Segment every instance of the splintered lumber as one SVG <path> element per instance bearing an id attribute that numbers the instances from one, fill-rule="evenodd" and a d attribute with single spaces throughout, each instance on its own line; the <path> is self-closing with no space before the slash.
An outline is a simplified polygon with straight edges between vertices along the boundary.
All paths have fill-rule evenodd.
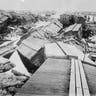
<path id="1" fill-rule="evenodd" d="M 10 70 L 15 67 L 15 64 L 10 61 L 7 59 L 3 57 L 0 57 L 0 73 L 6 72 Z"/>
<path id="2" fill-rule="evenodd" d="M 70 85 L 69 96 L 90 96 L 89 90 L 86 78 L 84 71 L 82 62 L 80 60 L 72 59 L 71 60 L 71 72 L 70 81 Z"/>
<path id="3" fill-rule="evenodd" d="M 76 94 L 75 89 L 75 68 L 74 59 L 71 59 L 71 72 L 70 83 L 69 96 L 76 96 L 76 95 L 75 92 Z"/>
<path id="4" fill-rule="evenodd" d="M 82 84 L 84 96 L 90 96 L 89 90 L 87 82 L 84 71 L 83 66 L 83 65 L 79 59 L 78 61 L 80 69 L 81 76 L 82 82 Z"/>
<path id="5" fill-rule="evenodd" d="M 45 44 L 45 53 L 46 57 L 49 57 L 47 58 L 52 57 L 61 58 L 62 56 L 62 58 L 66 57 L 66 55 L 72 58 L 77 58 L 82 61 L 85 63 L 83 64 L 89 64 L 93 66 L 96 64 L 91 60 L 88 58 L 88 55 L 90 54 L 85 54 L 84 56 L 84 53 L 79 49 L 75 46 L 73 45 L 67 44 L 63 42 L 59 41 L 58 43 L 57 41 L 57 45 L 55 41 L 55 43 L 51 43 Z M 85 56 L 85 60 L 84 58 Z"/>

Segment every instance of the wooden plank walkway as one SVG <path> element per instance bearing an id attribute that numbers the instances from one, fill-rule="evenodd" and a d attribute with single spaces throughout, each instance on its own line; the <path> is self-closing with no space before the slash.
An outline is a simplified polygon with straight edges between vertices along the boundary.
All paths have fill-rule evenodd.
<path id="1" fill-rule="evenodd" d="M 83 66 L 83 65 L 80 60 L 72 59 L 71 62 L 71 70 L 70 83 L 69 96 L 90 96 L 89 90 L 87 82 L 84 71 Z"/>

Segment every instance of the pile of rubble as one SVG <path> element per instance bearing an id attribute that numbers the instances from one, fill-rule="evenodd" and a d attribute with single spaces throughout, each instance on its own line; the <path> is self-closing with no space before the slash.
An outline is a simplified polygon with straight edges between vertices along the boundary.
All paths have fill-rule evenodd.
<path id="1" fill-rule="evenodd" d="M 11 94 L 13 96 L 14 93 L 15 95 L 16 89 L 16 88 L 20 88 L 28 79 L 29 77 L 13 69 L 16 65 L 11 62 L 7 59 L 2 57 L 0 57 L 0 89 L 1 91 L 0 92 L 1 96 L 6 96 L 4 95 Z"/>
<path id="2" fill-rule="evenodd" d="M 7 27 L 11 30 L 11 34 L 8 34 L 2 39 L 11 40 L 7 43 L 3 43 L 0 47 L 2 52 L 1 56 L 4 52 L 7 52 L 7 53 L 2 56 L 9 58 L 7 59 L 0 57 L 0 86 L 1 92 L 3 95 L 10 94 L 13 96 L 14 96 L 18 88 L 21 88 L 34 72 L 43 64 L 47 57 L 48 58 L 67 58 L 71 57 L 74 58 L 78 58 L 79 56 L 79 59 L 85 62 L 94 64 L 94 62 L 89 59 L 88 56 L 91 58 L 92 60 L 92 54 L 89 56 L 89 54 L 89 53 L 94 52 L 96 52 L 95 45 L 92 38 L 88 39 L 82 39 L 83 31 L 81 22 L 80 24 L 75 23 L 65 28 L 63 28 L 63 26 L 58 20 L 54 19 L 52 21 L 44 22 L 46 21 L 42 22 L 36 23 L 34 29 L 33 27 L 15 26 L 9 26 Z M 15 49 L 10 56 L 11 57 L 7 57 L 9 53 L 8 52 L 9 52 L 7 47 L 10 46 L 12 49 L 15 44 Z M 85 61 L 83 60 L 85 55 L 86 53 Z M 13 38 L 16 37 L 15 39 Z M 18 36 L 18 40 L 17 38 Z"/>

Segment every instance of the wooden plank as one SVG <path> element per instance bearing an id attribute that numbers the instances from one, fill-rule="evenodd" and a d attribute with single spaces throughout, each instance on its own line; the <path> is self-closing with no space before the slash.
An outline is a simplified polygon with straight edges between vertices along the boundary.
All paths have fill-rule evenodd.
<path id="1" fill-rule="evenodd" d="M 79 61 L 75 60 L 76 68 L 76 87 L 77 87 L 81 88 L 81 84 L 80 75 L 79 69 L 78 62 Z"/>
<path id="2" fill-rule="evenodd" d="M 78 61 L 76 60 L 75 59 L 76 69 L 76 86 L 77 92 L 77 96 L 83 96 L 81 84 L 80 74 Z"/>
<path id="3" fill-rule="evenodd" d="M 82 92 L 82 88 L 77 87 L 77 95 L 75 96 L 83 96 Z"/>
<path id="4" fill-rule="evenodd" d="M 80 60 L 78 62 L 79 64 L 81 77 L 83 90 L 84 96 L 90 96 L 89 90 L 87 82 L 84 71 L 83 66 L 83 65 Z"/>
<path id="5" fill-rule="evenodd" d="M 68 96 L 69 94 L 69 79 L 70 79 L 68 74 L 70 69 L 70 62 L 69 60 L 61 59 L 56 59 L 48 58 L 40 67 L 32 76 L 26 83 L 18 92 L 18 93 L 23 94 L 30 94 L 30 96 L 38 95 L 42 95 L 40 96 L 44 95 L 44 96 L 48 95 L 53 96 L 53 95 L 57 96 L 55 95 L 62 96 Z"/>
<path id="6" fill-rule="evenodd" d="M 75 66 L 74 62 L 75 64 L 74 59 L 71 59 L 71 70 L 70 83 L 69 96 L 75 96 L 76 95 L 75 92 L 76 94 L 75 89 Z"/>

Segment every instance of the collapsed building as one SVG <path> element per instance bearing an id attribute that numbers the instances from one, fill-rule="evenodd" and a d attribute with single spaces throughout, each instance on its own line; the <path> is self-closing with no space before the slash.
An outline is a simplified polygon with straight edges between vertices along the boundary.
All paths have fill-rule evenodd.
<path id="1" fill-rule="evenodd" d="M 61 23 L 59 22 L 60 21 L 54 20 L 50 22 L 49 21 L 46 25 L 45 23 L 45 26 L 40 26 L 40 27 L 36 29 L 37 30 L 32 33 L 34 37 L 40 38 L 38 37 L 45 39 L 43 38 L 47 38 L 48 40 L 49 36 L 56 36 L 60 33 L 58 32 L 61 31 L 63 27 Z"/>
<path id="2" fill-rule="evenodd" d="M 51 43 L 45 44 L 44 48 L 45 48 L 44 52 L 47 58 L 46 60 L 40 67 L 33 75 L 25 85 L 18 91 L 17 96 L 22 95 L 26 96 L 26 94 L 31 94 L 32 96 L 37 95 L 58 95 L 62 96 L 63 95 L 70 96 L 75 93 L 73 88 L 76 88 L 78 91 L 78 87 L 75 87 L 78 85 L 78 86 L 82 86 L 78 84 L 81 84 L 81 81 L 84 85 L 85 83 L 86 85 L 87 86 L 79 87 L 81 91 L 80 95 L 83 92 L 89 96 L 90 94 L 94 94 L 95 90 L 94 89 L 90 89 L 93 85 L 91 79 L 92 81 L 92 78 L 88 76 L 92 76 L 92 72 L 90 72 L 86 69 L 89 68 L 90 70 L 94 69 L 93 71 L 95 72 L 94 65 L 95 67 L 95 63 L 89 59 L 87 54 L 84 56 L 83 52 L 79 50 L 76 46 L 64 43 L 65 42 L 59 42 L 55 43 Z M 77 64 L 75 65 L 74 65 L 76 69 L 73 70 L 73 64 Z M 89 80 L 88 83 L 87 83 L 85 75 L 88 79 Z M 75 74 L 74 77 L 70 74 Z M 79 71 L 78 71 L 79 69 L 77 68 L 80 68 L 80 74 Z M 79 77 L 79 81 L 78 83 L 78 79 Z M 96 85 L 95 83 L 94 88 Z M 76 81 L 74 80 L 75 78 L 76 80 Z M 77 84 L 77 85 L 76 86 L 74 85 Z M 77 94 L 79 94 L 80 93 L 76 93 Z M 70 93 L 73 92 L 74 92 L 74 93 Z M 85 59 L 83 58 L 85 57 Z M 71 71 L 70 69 L 71 67 Z M 85 69 L 85 73 L 84 71 Z M 80 77 L 81 75 L 81 79 Z M 81 67 L 78 67 L 79 66 Z M 44 79 L 45 78 L 47 79 Z M 72 83 L 73 82 L 75 83 Z"/>
<path id="3" fill-rule="evenodd" d="M 27 71 L 28 69 L 30 73 L 34 73 L 37 69 L 38 68 L 39 68 L 41 64 L 45 61 L 44 50 L 43 44 L 44 46 L 44 44 L 49 42 L 49 41 L 36 38 L 34 38 L 30 36 L 31 37 L 29 37 L 20 44 L 17 50 L 18 50 L 18 52 L 22 60 L 22 61 L 27 69 Z"/>
<path id="4" fill-rule="evenodd" d="M 77 38 L 82 39 L 82 24 L 74 24 L 72 25 L 71 25 L 63 30 L 63 33 L 62 33 L 65 39 L 67 39 L 70 38 L 68 39 L 73 38 Z"/>
<path id="5" fill-rule="evenodd" d="M 76 95 L 78 96 L 79 91 L 78 92 L 74 92 L 76 91 L 71 89 L 74 89 L 79 90 L 79 87 L 80 89 L 80 95 L 86 94 L 89 96 L 91 95 L 89 94 L 94 94 L 96 93 L 95 74 L 95 67 L 93 66 L 96 66 L 95 62 L 94 62 L 88 58 L 89 54 L 84 54 L 83 51 L 79 50 L 75 45 L 64 43 L 64 39 L 63 40 L 58 42 L 56 41 L 50 41 L 50 37 L 49 40 L 46 36 L 47 34 L 51 36 L 58 36 L 60 30 L 62 30 L 62 24 L 61 24 L 58 22 L 53 22 L 43 27 L 44 26 L 37 28 L 29 34 L 27 34 L 23 37 L 21 37 L 20 42 L 16 48 L 12 53 L 9 58 L 10 62 L 11 62 L 16 66 L 9 71 L 8 70 L 8 74 L 12 74 L 19 75 L 16 73 L 23 74 L 23 76 L 27 76 L 31 79 L 27 78 L 28 82 L 22 84 L 20 85 L 25 85 L 19 90 L 18 91 L 17 96 L 21 95 L 25 96 L 29 94 L 34 95 L 57 95 L 61 96 L 63 95 L 70 96 L 71 92 L 78 94 Z M 72 37 L 76 42 L 76 38 L 79 38 L 81 41 L 82 35 L 82 24 L 74 24 L 63 30 L 63 34 L 64 38 L 71 38 Z M 94 85 L 92 82 L 92 78 L 94 78 Z M 88 72 L 90 71 L 87 69 L 89 69 L 93 72 Z M 95 89 L 91 88 L 94 87 Z M 88 77 L 88 82 L 87 80 Z M 79 83 L 78 81 L 79 79 Z"/>

